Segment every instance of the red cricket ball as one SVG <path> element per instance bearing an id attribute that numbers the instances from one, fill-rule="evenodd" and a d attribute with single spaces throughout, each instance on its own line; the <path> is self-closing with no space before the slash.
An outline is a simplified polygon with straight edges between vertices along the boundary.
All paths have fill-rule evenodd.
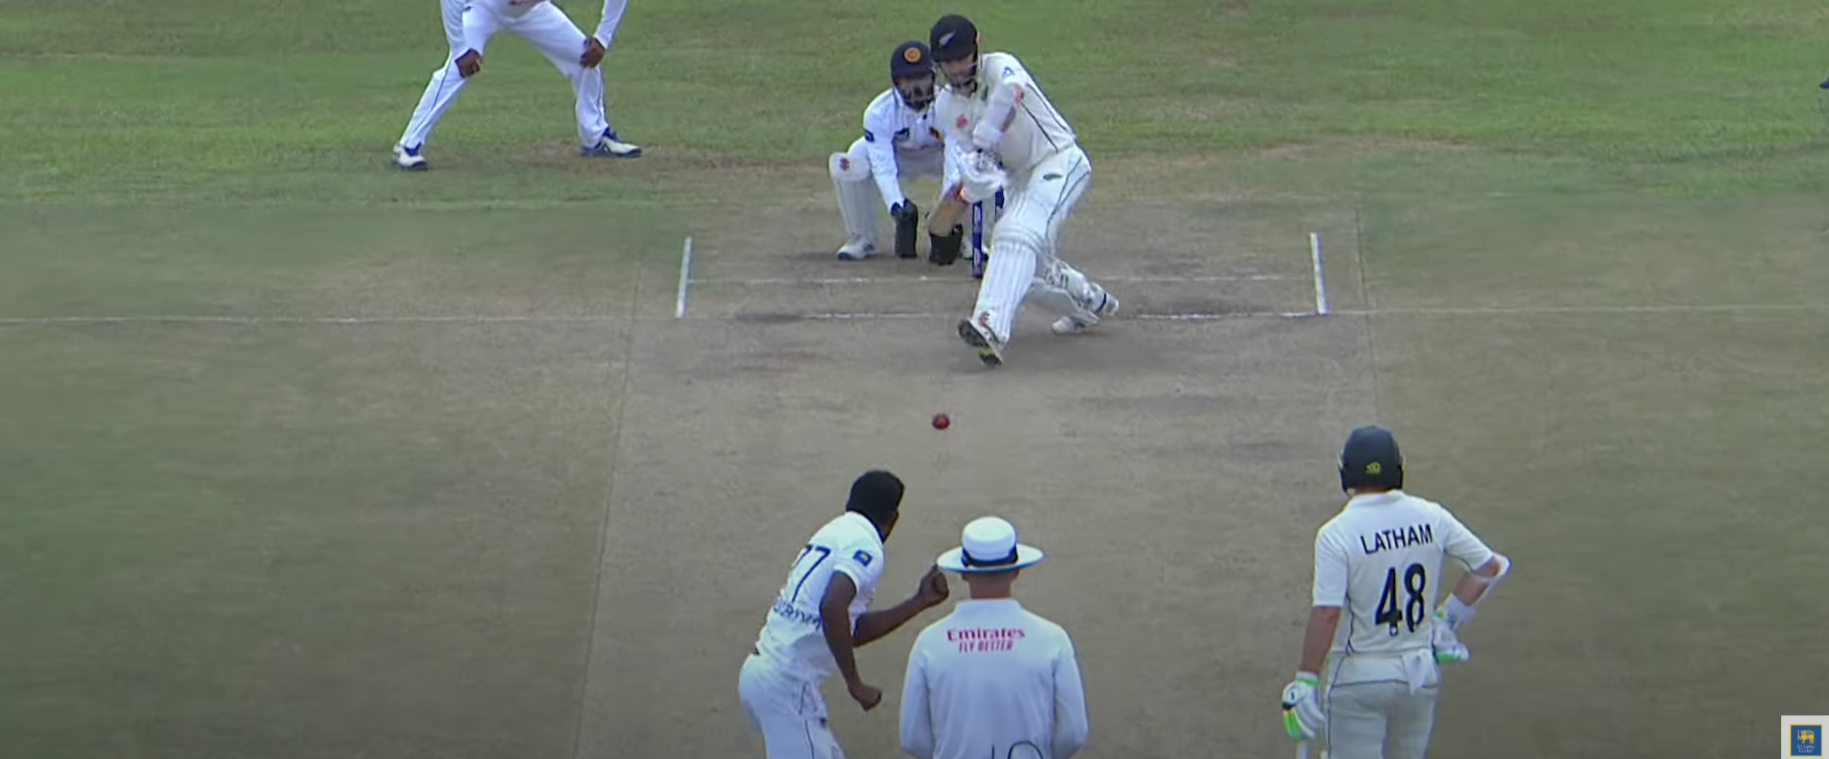
<path id="1" fill-rule="evenodd" d="M 939 413 L 934 416 L 932 420 L 933 427 L 937 430 L 946 430 L 950 425 L 950 419 L 945 413 Z"/>

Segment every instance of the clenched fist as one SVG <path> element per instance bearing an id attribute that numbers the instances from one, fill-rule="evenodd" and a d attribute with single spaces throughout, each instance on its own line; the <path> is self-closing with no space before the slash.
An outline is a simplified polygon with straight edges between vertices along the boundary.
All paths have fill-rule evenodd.
<path id="1" fill-rule="evenodd" d="M 482 55 L 473 48 L 458 57 L 454 62 L 461 77 L 468 78 L 479 72 L 482 65 Z"/>
<path id="2" fill-rule="evenodd" d="M 950 591 L 946 576 L 937 565 L 931 567 L 922 579 L 917 595 L 924 607 L 930 608 L 943 602 L 950 596 Z"/>
<path id="3" fill-rule="evenodd" d="M 605 47 L 596 37 L 587 37 L 584 51 L 580 59 L 580 64 L 586 68 L 594 68 L 600 63 L 605 53 Z"/>

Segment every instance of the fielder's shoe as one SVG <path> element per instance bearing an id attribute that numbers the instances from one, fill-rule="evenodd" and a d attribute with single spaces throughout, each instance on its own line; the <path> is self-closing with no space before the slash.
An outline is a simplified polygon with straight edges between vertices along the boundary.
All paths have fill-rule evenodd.
<path id="1" fill-rule="evenodd" d="M 1050 326 L 1054 334 L 1065 335 L 1079 334 L 1098 324 L 1102 317 L 1114 316 L 1119 311 L 1119 300 L 1100 288 L 1100 301 L 1096 309 L 1078 314 L 1061 317 Z"/>
<path id="2" fill-rule="evenodd" d="M 851 237 L 846 244 L 837 251 L 836 256 L 839 260 L 848 261 L 861 260 L 875 254 L 875 245 L 873 241 L 857 237 Z"/>
<path id="3" fill-rule="evenodd" d="M 991 316 L 989 312 L 980 312 L 972 319 L 962 320 L 958 325 L 958 334 L 966 344 L 976 349 L 981 360 L 985 365 L 994 367 L 1002 364 L 1002 352 L 1005 342 L 997 337 L 989 324 Z"/>
<path id="4" fill-rule="evenodd" d="M 621 141 L 613 129 L 606 128 L 595 145 L 581 147 L 581 155 L 589 157 L 609 157 L 628 158 L 639 157 L 642 153 L 641 147 Z"/>
<path id="5" fill-rule="evenodd" d="M 427 161 L 421 156 L 419 147 L 410 148 L 398 144 L 394 147 L 393 160 L 396 167 L 401 170 L 414 171 L 425 170 L 429 168 Z"/>

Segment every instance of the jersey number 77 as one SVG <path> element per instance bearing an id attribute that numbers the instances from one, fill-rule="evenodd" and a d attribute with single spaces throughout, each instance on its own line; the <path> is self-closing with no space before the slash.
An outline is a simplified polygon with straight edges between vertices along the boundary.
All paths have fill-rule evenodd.
<path id="1" fill-rule="evenodd" d="M 787 586 L 783 586 L 783 593 L 787 596 L 785 600 L 791 604 L 797 602 L 800 593 L 807 580 L 818 567 L 822 565 L 832 552 L 829 547 L 808 543 L 795 561 L 790 572 L 789 581 L 793 586 L 790 594 Z M 808 557 L 816 555 L 811 564 L 806 565 L 804 571 L 801 567 Z"/>
<path id="2" fill-rule="evenodd" d="M 1404 570 L 1402 577 L 1402 589 L 1405 594 L 1400 603 L 1398 569 L 1394 567 L 1388 569 L 1380 600 L 1374 619 L 1374 624 L 1387 624 L 1390 637 L 1400 634 L 1400 626 L 1407 625 L 1408 631 L 1413 633 L 1429 614 L 1426 570 L 1421 564 L 1413 563 Z"/>

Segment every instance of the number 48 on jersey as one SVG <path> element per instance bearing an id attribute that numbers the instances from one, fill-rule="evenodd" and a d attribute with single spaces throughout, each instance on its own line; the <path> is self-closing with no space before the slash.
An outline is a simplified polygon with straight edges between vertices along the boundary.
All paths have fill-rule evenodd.
<path id="1" fill-rule="evenodd" d="M 1388 625 L 1389 636 L 1399 635 L 1401 626 L 1407 625 L 1408 631 L 1413 633 L 1429 615 L 1426 570 L 1421 564 L 1412 564 L 1403 570 L 1402 580 L 1403 600 L 1399 599 L 1399 576 L 1396 566 L 1388 569 L 1374 623 Z"/>

